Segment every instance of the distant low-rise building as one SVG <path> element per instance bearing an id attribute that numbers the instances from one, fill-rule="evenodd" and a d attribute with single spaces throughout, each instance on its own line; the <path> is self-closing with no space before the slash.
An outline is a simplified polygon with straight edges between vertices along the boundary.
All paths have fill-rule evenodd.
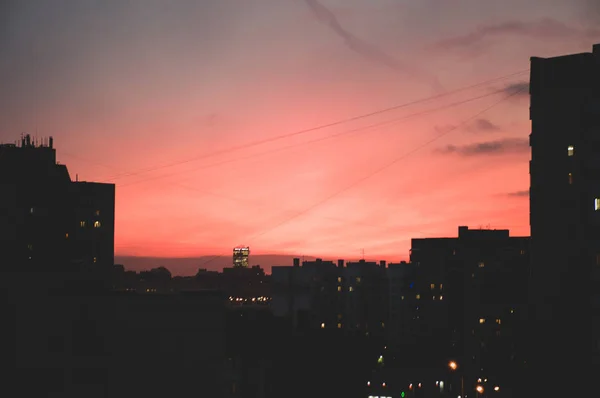
<path id="1" fill-rule="evenodd" d="M 386 262 L 368 262 L 364 260 L 345 263 L 344 259 L 336 262 L 319 259 L 304 262 L 300 266 L 300 260 L 295 258 L 293 266 L 277 266 L 272 268 L 272 276 L 273 292 L 272 309 L 275 315 L 290 318 L 295 328 L 306 329 L 340 329 L 348 332 L 382 337 L 386 336 L 386 324 L 389 318 L 389 287 Z"/>

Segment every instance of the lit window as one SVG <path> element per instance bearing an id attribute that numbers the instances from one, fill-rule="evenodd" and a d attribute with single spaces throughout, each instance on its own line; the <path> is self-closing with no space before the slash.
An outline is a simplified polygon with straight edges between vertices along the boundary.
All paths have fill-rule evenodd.
<path id="1" fill-rule="evenodd" d="M 430 286 L 430 289 L 433 290 L 435 289 L 435 284 L 432 283 Z"/>
<path id="2" fill-rule="evenodd" d="M 100 228 L 101 224 L 100 221 L 95 221 L 94 224 L 94 228 Z"/>
<path id="3" fill-rule="evenodd" d="M 485 266 L 484 262 L 479 262 L 478 265 L 479 268 L 484 268 Z"/>
<path id="4" fill-rule="evenodd" d="M 443 300 L 443 296 L 440 296 L 439 299 L 441 302 Z"/>
<path id="5" fill-rule="evenodd" d="M 417 300 L 420 300 L 420 294 L 417 294 L 416 297 Z"/>
<path id="6" fill-rule="evenodd" d="M 435 301 L 436 300 L 436 296 L 432 296 L 432 300 Z"/>
<path id="7" fill-rule="evenodd" d="M 66 240 L 67 239 L 69 238 L 69 234 L 67 232 L 65 235 Z"/>
<path id="8" fill-rule="evenodd" d="M 28 250 L 32 251 L 33 249 L 33 245 L 32 244 L 28 244 Z"/>
<path id="9" fill-rule="evenodd" d="M 385 323 L 383 322 L 381 322 L 381 327 L 384 328 L 385 328 Z"/>
<path id="10" fill-rule="evenodd" d="M 342 319 L 342 314 L 338 314 L 337 318 L 338 316 L 338 319 Z"/>
<path id="11" fill-rule="evenodd" d="M 30 209 L 30 214 L 33 214 L 34 213 L 34 209 L 32 206 Z"/>
<path id="12" fill-rule="evenodd" d="M 401 296 L 401 300 L 404 300 L 406 298 L 403 296 Z"/>
<path id="13" fill-rule="evenodd" d="M 569 184 L 573 184 L 573 177 L 572 173 L 568 173 L 568 182 Z"/>
<path id="14" fill-rule="evenodd" d="M 321 327 L 322 329 L 325 328 L 325 323 L 321 323 Z"/>
<path id="15" fill-rule="evenodd" d="M 485 319 L 484 318 L 480 318 L 479 321 L 480 324 L 484 324 L 485 323 Z"/>
<path id="16" fill-rule="evenodd" d="M 80 227 L 83 227 L 81 228 L 85 227 L 86 223 L 85 221 L 80 221 Z"/>
<path id="17" fill-rule="evenodd" d="M 338 286 L 337 289 L 338 292 L 341 292 L 342 291 L 342 287 L 340 286 Z"/>
<path id="18" fill-rule="evenodd" d="M 514 309 L 511 309 L 510 312 L 512 315 L 514 313 Z"/>
<path id="19" fill-rule="evenodd" d="M 353 292 L 353 288 L 351 285 L 349 288 L 349 292 Z"/>
<path id="20" fill-rule="evenodd" d="M 356 282 L 359 283 L 361 282 L 361 277 L 356 277 Z"/>
<path id="21" fill-rule="evenodd" d="M 337 324 L 338 329 L 342 328 L 342 324 L 340 323 Z"/>
<path id="22" fill-rule="evenodd" d="M 439 287 L 441 291 L 443 288 L 443 284 L 440 284 Z"/>
<path id="23" fill-rule="evenodd" d="M 341 276 L 340 278 L 339 276 L 337 279 L 338 282 L 341 282 L 342 280 Z"/>
<path id="24" fill-rule="evenodd" d="M 521 255 L 524 255 L 525 254 L 525 250 L 522 249 L 520 252 Z"/>
<path id="25" fill-rule="evenodd" d="M 600 198 L 595 198 L 594 205 L 595 205 L 595 209 L 596 211 L 600 210 Z"/>
<path id="26" fill-rule="evenodd" d="M 568 156 L 573 156 L 574 154 L 574 146 L 570 145 L 568 147 Z"/>
<path id="27" fill-rule="evenodd" d="M 453 255 L 456 255 L 456 249 L 453 249 Z"/>
<path id="28" fill-rule="evenodd" d="M 97 257 L 94 257 L 93 259 L 93 263 L 96 263 L 97 261 Z"/>
<path id="29" fill-rule="evenodd" d="M 99 216 L 100 214 L 100 210 L 96 210 L 95 213 L 96 216 Z"/>
<path id="30" fill-rule="evenodd" d="M 499 319 L 496 319 L 496 323 L 500 325 L 501 323 L 501 319 L 497 318 Z"/>

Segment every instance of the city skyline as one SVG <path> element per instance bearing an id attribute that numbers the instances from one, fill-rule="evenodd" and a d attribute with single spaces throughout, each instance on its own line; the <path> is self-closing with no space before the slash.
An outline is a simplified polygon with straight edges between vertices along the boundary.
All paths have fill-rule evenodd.
<path id="1" fill-rule="evenodd" d="M 502 91 L 527 83 L 529 57 L 587 52 L 600 37 L 598 28 L 585 19 L 585 1 L 548 5 L 541 16 L 536 1 L 471 8 L 466 0 L 462 6 L 474 13 L 451 21 L 441 20 L 450 5 L 436 4 L 438 15 L 432 14 L 430 3 L 398 7 L 382 1 L 369 6 L 321 1 L 338 19 L 327 19 L 303 2 L 273 3 L 266 10 L 257 5 L 220 3 L 212 6 L 179 3 L 166 10 L 153 5 L 107 6 L 102 12 L 86 4 L 76 7 L 29 10 L 13 4 L 13 20 L 6 24 L 8 53 L 1 55 L 0 75 L 10 86 L 0 101 L 8 116 L 0 119 L 0 141 L 13 142 L 23 132 L 56 137 L 57 158 L 82 180 L 116 183 L 116 256 L 181 257 L 221 255 L 229 262 L 232 247 L 242 244 L 252 247 L 253 254 L 274 254 L 356 259 L 365 251 L 368 259 L 407 260 L 411 238 L 453 236 L 457 225 L 510 229 L 512 236 L 529 236 L 528 165 L 528 92 L 500 103 L 479 117 L 472 118 L 504 97 Z M 372 117 L 235 151 L 230 149 L 440 94 L 428 77 L 433 74 L 446 92 L 501 77 L 505 79 Z M 413 115 L 399 123 L 371 130 L 351 130 Z M 231 22 L 216 27 L 201 17 L 215 13 Z M 87 17 L 90 29 L 76 38 L 72 34 Z M 37 13 L 48 13 L 48 24 L 39 24 Z M 201 38 L 209 34 L 223 41 L 211 40 L 209 49 Z M 136 32 L 122 42 L 118 37 L 125 30 Z M 405 153 L 407 157 L 385 169 L 381 169 Z M 252 13 L 251 23 L 241 18 L 242 12 Z M 393 24 L 400 16 L 406 25 Z M 116 21 L 116 30 L 106 28 Z"/>

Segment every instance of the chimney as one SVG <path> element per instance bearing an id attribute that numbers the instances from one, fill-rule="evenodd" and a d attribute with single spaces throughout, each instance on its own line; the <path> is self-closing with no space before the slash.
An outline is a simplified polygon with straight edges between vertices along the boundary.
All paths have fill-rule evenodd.
<path id="1" fill-rule="evenodd" d="M 380 263 L 380 267 L 382 268 L 386 268 L 386 262 L 385 260 L 381 260 Z"/>
<path id="2" fill-rule="evenodd" d="M 597 56 L 600 56 L 600 43 L 593 45 L 593 54 Z"/>
<path id="3" fill-rule="evenodd" d="M 320 258 L 316 258 L 316 263 L 322 263 L 322 259 Z"/>
<path id="4" fill-rule="evenodd" d="M 49 138 L 49 148 L 53 148 L 53 138 L 51 135 Z"/>
<path id="5" fill-rule="evenodd" d="M 338 259 L 337 264 L 338 264 L 338 268 L 344 268 L 344 260 L 342 259 Z"/>
<path id="6" fill-rule="evenodd" d="M 299 267 L 300 265 L 300 259 L 298 258 L 294 258 L 293 261 L 293 266 L 295 267 Z"/>
<path id="7" fill-rule="evenodd" d="M 31 136 L 28 134 L 26 134 L 25 139 L 26 146 L 30 147 L 29 146 L 31 145 Z"/>

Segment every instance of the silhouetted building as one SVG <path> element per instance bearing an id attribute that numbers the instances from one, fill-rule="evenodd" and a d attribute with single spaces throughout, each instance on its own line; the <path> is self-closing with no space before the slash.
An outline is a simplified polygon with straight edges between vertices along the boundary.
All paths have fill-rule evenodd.
<path id="1" fill-rule="evenodd" d="M 198 396 L 215 397 L 222 396 L 227 389 L 224 376 L 226 353 L 225 339 L 226 329 L 226 297 L 219 291 L 196 291 L 171 294 L 157 294 L 115 293 L 109 302 L 115 307 L 110 308 L 113 324 L 108 345 L 112 351 L 108 396 L 115 397 L 143 396 L 148 397 L 183 396 Z"/>
<path id="2" fill-rule="evenodd" d="M 220 277 L 221 281 L 220 284 L 221 288 L 229 298 L 230 305 L 235 307 L 248 306 L 260 308 L 268 308 L 271 301 L 270 276 L 265 274 L 264 269 L 257 265 L 250 267 L 240 267 L 224 268 Z"/>
<path id="3" fill-rule="evenodd" d="M 389 317 L 386 325 L 387 335 L 387 343 L 393 347 L 404 346 L 413 346 L 417 342 L 418 330 L 416 329 L 419 309 L 412 298 L 414 291 L 416 276 L 416 268 L 414 264 L 405 262 L 388 264 L 387 274 L 389 289 Z"/>
<path id="4" fill-rule="evenodd" d="M 412 240 L 411 262 L 416 268 L 415 286 L 408 300 L 415 309 L 414 326 L 418 337 L 432 341 L 430 346 L 459 362 L 467 383 L 479 378 L 502 379 L 506 389 L 514 380 L 516 371 L 522 368 L 524 359 L 518 351 L 519 333 L 523 331 L 523 318 L 527 303 L 527 284 L 529 272 L 529 237 L 509 237 L 509 230 L 472 230 L 465 226 L 459 227 L 458 238 L 429 238 Z M 440 347 L 436 342 L 444 342 Z M 451 348 L 444 351 L 444 346 Z M 434 352 L 431 359 L 435 360 Z"/>
<path id="5" fill-rule="evenodd" d="M 49 271 L 18 272 L 5 272 L 0 279 L 1 307 L 4 315 L 0 346 L 2 350 L 2 362 L 9 362 L 3 368 L 4 376 L 8 376 L 0 388 L 3 396 L 26 397 L 123 397 L 140 396 L 161 398 L 167 396 L 221 396 L 225 388 L 223 376 L 225 361 L 225 297 L 220 292 L 200 292 L 152 295 L 114 292 L 97 285 L 94 273 Z"/>
<path id="6" fill-rule="evenodd" d="M 600 253 L 600 44 L 593 47 L 593 52 L 547 58 L 532 57 L 530 82 L 531 156 L 530 169 L 531 185 L 530 190 L 531 258 L 532 262 L 530 308 L 531 351 L 530 355 L 531 379 L 541 377 L 552 382 L 536 389 L 535 395 L 562 394 L 578 394 L 587 391 L 585 381 L 573 384 L 571 380 L 590 370 L 589 365 L 599 366 L 600 331 L 599 327 Z"/>
<path id="7" fill-rule="evenodd" d="M 247 268 L 249 264 L 249 257 L 250 251 L 249 247 L 235 247 L 233 250 L 233 266 L 236 267 L 240 267 Z"/>
<path id="8" fill-rule="evenodd" d="M 72 209 L 75 213 L 74 222 L 70 224 L 68 242 L 72 260 L 79 263 L 92 263 L 110 266 L 114 265 L 115 201 L 115 184 L 110 184 L 75 181 L 71 183 L 70 191 L 72 200 Z"/>
<path id="9" fill-rule="evenodd" d="M 112 266 L 114 261 L 114 220 L 115 186 L 111 184 L 72 182 L 66 166 L 57 163 L 52 137 L 41 143 L 34 142 L 29 135 L 25 135 L 18 144 L 0 144 L 0 257 L 3 268 L 10 267 L 42 268 L 64 266 L 72 264 L 101 265 Z"/>
<path id="10" fill-rule="evenodd" d="M 345 263 L 343 259 L 336 262 L 319 259 L 312 261 L 304 261 L 300 267 L 300 259 L 295 259 L 292 267 L 278 266 L 272 267 L 273 299 L 271 306 L 275 316 L 289 317 L 296 329 L 339 329 L 349 333 L 385 337 L 386 331 L 385 327 L 389 316 L 389 289 L 385 262 L 378 263 L 362 261 Z"/>

